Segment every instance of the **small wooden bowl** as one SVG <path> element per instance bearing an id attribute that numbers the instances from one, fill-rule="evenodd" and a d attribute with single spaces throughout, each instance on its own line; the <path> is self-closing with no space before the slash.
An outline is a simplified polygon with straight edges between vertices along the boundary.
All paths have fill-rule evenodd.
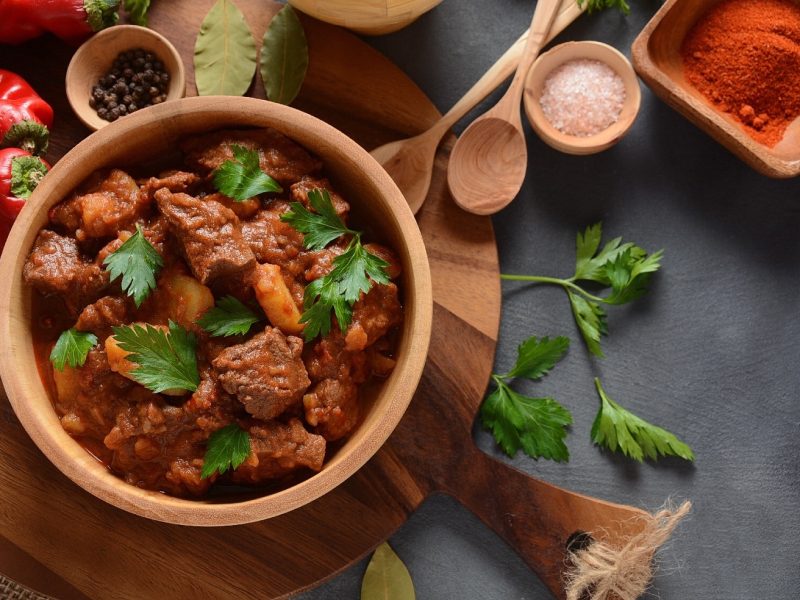
<path id="1" fill-rule="evenodd" d="M 153 53 L 163 62 L 165 69 L 170 74 L 170 83 L 167 95 L 167 101 L 179 99 L 185 95 L 186 83 L 184 65 L 176 49 L 164 36 L 148 28 L 132 25 L 118 25 L 100 31 L 79 47 L 70 61 L 66 75 L 66 94 L 71 107 L 80 120 L 90 129 L 97 130 L 109 124 L 98 116 L 95 110 L 89 106 L 91 91 L 101 77 L 108 73 L 114 61 L 120 53 L 128 50 L 140 48 Z"/>
<path id="2" fill-rule="evenodd" d="M 645 27 L 633 43 L 632 50 L 633 63 L 637 72 L 647 85 L 663 100 L 749 165 L 764 175 L 776 178 L 788 178 L 800 175 L 800 118 L 793 123 L 777 146 L 769 148 L 751 138 L 731 115 L 720 111 L 685 79 L 681 47 L 686 36 L 693 26 L 718 0 L 668 0 Z"/>
<path id="3" fill-rule="evenodd" d="M 527 116 L 534 130 L 550 146 L 562 152 L 577 155 L 587 155 L 603 151 L 617 143 L 630 129 L 639 111 L 641 100 L 641 93 L 638 80 L 632 66 L 625 56 L 611 46 L 599 42 L 589 41 L 563 43 L 542 54 L 531 67 L 525 81 L 524 104 Z M 576 59 L 587 59 L 600 61 L 610 66 L 622 79 L 625 86 L 626 96 L 619 119 L 605 130 L 595 135 L 584 137 L 568 135 L 563 133 L 550 124 L 543 112 L 539 101 L 546 78 L 555 69 L 564 63 Z"/>
<path id="4" fill-rule="evenodd" d="M 0 314 L 0 376 L 16 415 L 35 443 L 59 470 L 90 493 L 120 508 L 151 519 L 183 525 L 208 526 L 243 524 L 276 516 L 317 499 L 347 479 L 379 449 L 397 425 L 411 401 L 425 365 L 432 323 L 432 291 L 429 267 L 421 233 L 402 194 L 384 170 L 363 148 L 339 131 L 316 118 L 289 107 L 257 99 L 213 96 L 189 98 L 162 104 L 119 120 L 82 141 L 58 162 L 36 189 L 15 223 L 0 260 Z M 132 166 L 171 152 L 183 136 L 229 127 L 266 127 L 276 128 L 321 158 L 331 180 L 351 203 L 353 214 L 375 234 L 376 239 L 394 248 L 403 266 L 401 286 L 405 311 L 394 372 L 379 386 L 365 389 L 362 398 L 363 419 L 350 436 L 326 461 L 322 471 L 291 487 L 268 495 L 256 491 L 244 498 L 193 500 L 181 499 L 135 487 L 114 476 L 63 430 L 36 365 L 30 325 L 32 290 L 23 284 L 22 269 L 38 231 L 48 223 L 48 211 L 96 169 L 114 166 Z"/>
<path id="5" fill-rule="evenodd" d="M 289 0 L 289 3 L 301 11 L 322 21 L 341 26 L 366 35 L 381 35 L 390 33 L 406 27 L 423 14 L 439 4 L 443 0 Z"/>

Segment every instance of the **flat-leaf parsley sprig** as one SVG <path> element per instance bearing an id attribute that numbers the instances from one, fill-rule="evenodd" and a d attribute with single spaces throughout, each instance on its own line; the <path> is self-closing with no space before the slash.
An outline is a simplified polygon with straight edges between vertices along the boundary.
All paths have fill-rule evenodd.
<path id="1" fill-rule="evenodd" d="M 216 306 L 206 312 L 195 322 L 213 337 L 240 335 L 247 334 L 251 327 L 262 319 L 247 306 L 230 294 L 216 301 Z"/>
<path id="2" fill-rule="evenodd" d="M 67 364 L 72 368 L 83 366 L 90 350 L 98 343 L 97 337 L 93 333 L 77 331 L 74 327 L 61 333 L 57 341 L 50 354 L 50 359 L 54 366 L 59 371 L 63 371 Z"/>
<path id="3" fill-rule="evenodd" d="M 227 160 L 214 171 L 213 182 L 217 190 L 226 196 L 240 202 L 245 201 L 260 194 L 270 192 L 282 192 L 283 190 L 279 183 L 261 169 L 258 151 L 248 149 L 239 145 L 232 145 L 231 149 L 234 155 L 234 160 Z"/>
<path id="4" fill-rule="evenodd" d="M 304 311 L 300 320 L 305 326 L 303 332 L 306 342 L 311 341 L 319 335 L 326 336 L 331 330 L 332 311 L 341 331 L 345 331 L 352 318 L 352 307 L 363 292 L 367 294 L 373 283 L 382 284 L 389 283 L 388 269 L 389 265 L 385 260 L 369 252 L 361 242 L 361 232 L 349 229 L 335 211 L 329 193 L 323 189 L 315 189 L 308 192 L 308 198 L 314 212 L 310 211 L 297 202 L 291 204 L 291 210 L 280 217 L 304 235 L 304 247 L 310 250 L 320 250 L 342 236 L 349 236 L 350 240 L 344 252 L 333 260 L 333 268 L 329 274 L 312 282 L 306 287 L 304 295 Z"/>
<path id="5" fill-rule="evenodd" d="M 538 380 L 548 373 L 563 357 L 569 346 L 569 338 L 563 337 L 537 339 L 534 335 L 518 347 L 518 356 L 515 366 L 505 374 L 492 374 L 496 388 L 484 401 L 480 412 L 483 425 L 490 430 L 500 447 L 511 457 L 521 448 L 529 456 L 536 459 L 543 458 L 566 462 L 569 458 L 569 453 L 564 441 L 566 429 L 573 421 L 569 411 L 552 398 L 531 398 L 515 392 L 508 384 L 508 380 L 517 377 Z"/>
<path id="6" fill-rule="evenodd" d="M 671 433 L 645 421 L 618 404 L 607 395 L 598 378 L 594 378 L 595 386 L 600 397 L 600 407 L 592 427 L 591 436 L 594 443 L 613 451 L 618 451 L 640 463 L 645 458 L 655 461 L 661 456 L 676 456 L 692 462 L 695 457 L 690 447 Z"/>
<path id="7" fill-rule="evenodd" d="M 214 432 L 209 436 L 200 479 L 208 478 L 215 473 L 224 474 L 229 468 L 235 470 L 246 460 L 250 453 L 250 438 L 248 432 L 244 430 L 237 424 L 233 423 Z"/>
<path id="8" fill-rule="evenodd" d="M 148 324 L 112 327 L 113 337 L 121 349 L 130 353 L 124 358 L 137 366 L 130 373 L 130 377 L 156 394 L 169 390 L 186 390 L 192 392 L 196 390 L 200 380 L 197 366 L 196 351 L 196 336 L 174 322 L 169 321 L 168 330 Z"/>
<path id="9" fill-rule="evenodd" d="M 660 267 L 663 249 L 648 255 L 644 249 L 630 242 L 623 243 L 620 237 L 613 239 L 601 249 L 602 224 L 598 223 L 587 228 L 583 234 L 578 233 L 576 246 L 577 252 L 576 267 L 574 275 L 566 279 L 538 276 L 502 274 L 500 279 L 560 285 L 567 292 L 575 320 L 590 352 L 599 357 L 604 357 L 600 345 L 600 337 L 608 334 L 605 311 L 600 304 L 619 305 L 630 302 L 645 293 L 650 278 Z M 605 298 L 591 293 L 579 285 L 580 280 L 612 288 Z"/>
<path id="10" fill-rule="evenodd" d="M 137 224 L 135 233 L 124 242 L 120 247 L 105 258 L 103 262 L 113 281 L 121 276 L 121 289 L 133 298 L 138 308 L 156 286 L 156 276 L 163 266 L 163 259 L 155 248 L 144 235 L 141 226 Z"/>

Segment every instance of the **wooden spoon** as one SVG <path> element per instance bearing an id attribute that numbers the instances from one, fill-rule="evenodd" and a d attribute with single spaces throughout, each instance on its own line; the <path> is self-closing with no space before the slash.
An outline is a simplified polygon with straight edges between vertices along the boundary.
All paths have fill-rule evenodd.
<path id="1" fill-rule="evenodd" d="M 525 78 L 530 67 L 544 44 L 559 5 L 559 0 L 537 0 L 526 46 L 515 75 L 506 93 L 495 106 L 473 122 L 463 133 L 455 145 L 451 154 L 448 171 L 448 185 L 455 202 L 466 211 L 481 215 L 494 214 L 511 202 L 518 193 L 524 180 L 527 164 L 527 152 L 521 117 L 521 101 Z"/>
<path id="2" fill-rule="evenodd" d="M 518 65 L 527 44 L 528 32 L 527 30 L 448 112 L 427 131 L 414 137 L 389 143 L 374 149 L 371 154 L 384 168 L 394 180 L 405 197 L 412 211 L 416 214 L 426 199 L 430 184 L 436 150 L 446 132 L 457 122 L 512 74 Z M 561 0 L 561 9 L 550 30 L 549 41 L 569 25 L 583 12 L 575 0 Z"/>

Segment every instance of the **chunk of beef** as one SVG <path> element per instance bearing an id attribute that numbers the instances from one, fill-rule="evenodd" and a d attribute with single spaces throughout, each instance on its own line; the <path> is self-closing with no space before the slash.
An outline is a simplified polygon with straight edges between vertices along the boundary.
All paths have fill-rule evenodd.
<path id="1" fill-rule="evenodd" d="M 81 256 L 76 239 L 62 236 L 45 228 L 38 235 L 23 270 L 23 276 L 26 283 L 44 295 L 60 295 L 72 314 L 76 314 L 87 304 L 97 299 L 109 282 L 109 274 L 96 264 Z"/>
<path id="2" fill-rule="evenodd" d="M 329 274 L 334 268 L 334 262 L 336 258 L 345 252 L 346 248 L 343 244 L 336 243 L 320 250 L 303 252 L 301 258 L 305 270 L 303 275 L 304 281 L 309 282 L 321 278 Z"/>
<path id="3" fill-rule="evenodd" d="M 382 245 L 375 243 L 369 243 L 364 245 L 364 248 L 370 253 L 384 260 L 389 265 L 386 270 L 388 277 L 393 280 L 398 278 L 402 272 L 402 267 L 400 261 L 392 250 Z"/>
<path id="4" fill-rule="evenodd" d="M 268 127 L 256 130 L 223 130 L 188 138 L 180 145 L 186 156 L 186 163 L 192 170 L 196 170 L 205 175 L 209 175 L 225 161 L 234 159 L 232 146 L 237 145 L 253 150 L 259 151 L 260 165 L 263 170 L 283 185 L 287 186 L 298 181 L 305 175 L 318 172 L 321 168 L 321 161 L 313 157 L 303 148 L 279 132 Z"/>
<path id="5" fill-rule="evenodd" d="M 308 424 L 316 428 L 316 432 L 320 434 L 328 441 L 334 441 L 347 436 L 357 424 L 359 416 L 358 390 L 357 385 L 349 381 L 341 381 L 334 379 L 325 379 L 317 384 L 310 392 L 304 395 L 303 400 L 306 420 Z"/>
<path id="6" fill-rule="evenodd" d="M 159 177 L 151 177 L 143 182 L 141 189 L 141 194 L 151 202 L 154 198 L 155 192 L 160 189 L 165 188 L 174 193 L 191 193 L 202 181 L 201 177 L 195 173 L 176 170 L 171 170 L 159 174 Z"/>
<path id="7" fill-rule="evenodd" d="M 219 354 L 212 364 L 225 391 L 236 396 L 250 414 L 257 418 L 265 420 L 274 418 L 299 402 L 310 383 L 306 369 L 301 358 L 304 343 L 300 338 L 284 335 L 278 328 L 267 327 L 264 331 L 244 343 L 231 346 Z"/>
<path id="8" fill-rule="evenodd" d="M 55 407 L 65 430 L 72 435 L 101 441 L 115 425 L 117 412 L 127 406 L 126 396 L 135 384 L 110 370 L 106 352 L 99 347 L 94 347 L 89 352 L 83 366 L 77 368 L 65 367 L 63 371 L 53 371 L 57 393 Z"/>
<path id="9" fill-rule="evenodd" d="M 82 222 L 81 197 L 77 195 L 73 195 L 72 197 L 61 202 L 52 207 L 49 212 L 49 219 L 51 224 L 56 226 L 60 230 L 62 230 L 74 236 L 76 232 L 80 227 Z"/>
<path id="10" fill-rule="evenodd" d="M 252 218 L 258 212 L 261 207 L 261 203 L 258 197 L 253 197 L 242 201 L 238 201 L 231 198 L 220 193 L 214 193 L 203 196 L 203 201 L 214 200 L 233 211 L 241 221 Z"/>
<path id="11" fill-rule="evenodd" d="M 334 379 L 358 384 L 364 382 L 369 374 L 365 352 L 356 353 L 347 351 L 344 336 L 336 329 L 326 337 L 319 339 L 305 347 L 304 360 L 310 379 L 314 383 L 327 379 Z"/>
<path id="12" fill-rule="evenodd" d="M 346 220 L 350 207 L 349 203 L 345 201 L 343 197 L 333 190 L 329 180 L 327 178 L 303 177 L 300 181 L 292 185 L 290 189 L 291 195 L 293 200 L 302 204 L 309 210 L 314 210 L 308 198 L 308 192 L 315 189 L 323 189 L 329 192 L 330 198 L 335 211 L 342 218 Z"/>
<path id="13" fill-rule="evenodd" d="M 193 274 L 201 283 L 206 284 L 216 278 L 251 269 L 256 263 L 255 256 L 243 238 L 237 217 L 233 212 L 213 200 L 204 201 L 182 193 L 174 194 L 163 187 L 154 194 L 160 210 L 177 236 Z"/>
<path id="14" fill-rule="evenodd" d="M 202 373 L 200 383 L 190 399 L 185 402 L 183 407 L 187 415 L 194 416 L 196 425 L 209 434 L 233 422 L 236 416 L 242 409 L 241 404 L 224 390 L 220 384 L 214 371 L 209 369 Z"/>
<path id="15" fill-rule="evenodd" d="M 402 320 L 402 308 L 399 301 L 397 287 L 393 282 L 385 285 L 374 285 L 367 294 L 363 294 L 353 307 L 353 317 L 345 335 L 346 349 L 353 352 L 362 350 L 374 343 Z"/>
<path id="16" fill-rule="evenodd" d="M 201 479 L 201 473 L 208 433 L 194 426 L 194 417 L 181 408 L 169 405 L 153 393 L 148 397 L 133 400 L 127 407 L 117 413 L 115 425 L 104 439 L 104 443 L 113 453 L 111 469 L 124 475 L 127 482 L 138 486 L 163 491 L 175 496 L 199 496 L 204 494 L 213 482 L 213 478 Z"/>
<path id="17" fill-rule="evenodd" d="M 86 306 L 80 314 L 75 327 L 79 331 L 91 332 L 96 335 L 101 343 L 112 334 L 112 327 L 119 326 L 131 321 L 133 308 L 129 299 L 117 296 L 106 296 Z"/>
<path id="18" fill-rule="evenodd" d="M 109 172 L 98 172 L 91 178 L 89 183 L 74 194 L 70 199 L 51 209 L 50 214 L 51 221 L 63 227 L 81 241 L 91 238 L 100 238 L 114 236 L 122 229 L 131 227 L 134 222 L 144 216 L 149 206 L 148 198 L 140 194 L 140 190 L 134 179 L 122 170 L 113 169 Z"/>
<path id="19" fill-rule="evenodd" d="M 254 253 L 258 261 L 277 265 L 286 271 L 296 276 L 302 269 L 302 265 L 295 262 L 303 247 L 303 234 L 281 220 L 281 216 L 290 209 L 287 202 L 278 201 L 270 203 L 267 209 L 259 211 L 253 220 L 242 223 L 242 235 Z"/>
<path id="20" fill-rule="evenodd" d="M 231 478 L 235 483 L 253 484 L 283 476 L 299 468 L 306 467 L 314 471 L 321 470 L 325 455 L 326 442 L 323 437 L 309 433 L 298 419 L 292 418 L 287 423 L 273 422 L 251 426 L 249 430 L 250 437 L 251 453 L 244 463 L 232 473 Z"/>

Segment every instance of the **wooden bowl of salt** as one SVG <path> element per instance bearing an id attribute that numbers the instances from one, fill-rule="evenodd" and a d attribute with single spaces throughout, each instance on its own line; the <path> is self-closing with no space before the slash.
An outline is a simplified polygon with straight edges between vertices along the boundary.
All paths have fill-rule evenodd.
<path id="1" fill-rule="evenodd" d="M 618 142 L 630 129 L 639 111 L 641 95 L 638 79 L 630 63 L 619 51 L 603 43 L 590 41 L 564 43 L 541 55 L 530 69 L 525 81 L 524 104 L 527 116 L 534 130 L 551 147 L 569 154 L 586 155 L 606 150 Z"/>

